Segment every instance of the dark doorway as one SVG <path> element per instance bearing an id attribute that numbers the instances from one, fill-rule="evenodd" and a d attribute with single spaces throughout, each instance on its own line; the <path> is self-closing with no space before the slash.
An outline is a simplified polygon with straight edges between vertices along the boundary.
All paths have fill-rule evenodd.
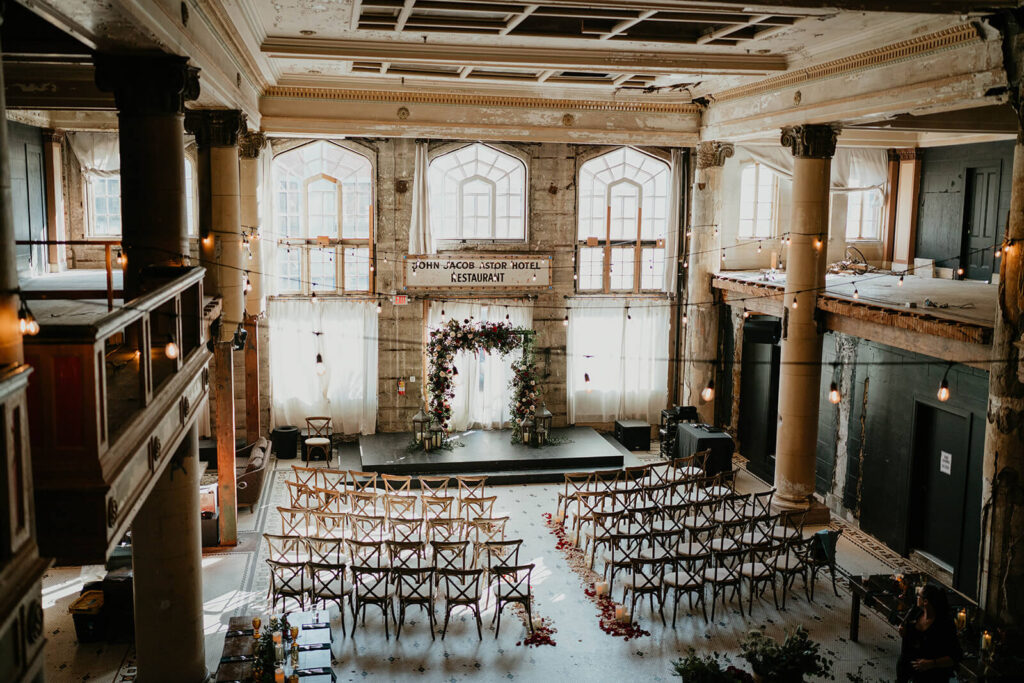
<path id="1" fill-rule="evenodd" d="M 951 568 L 956 580 L 962 559 L 977 563 L 976 547 L 973 557 L 963 557 L 963 543 L 966 525 L 977 519 L 977 514 L 968 514 L 966 507 L 970 451 L 970 417 L 922 403 L 917 403 L 915 413 L 912 488 L 910 507 L 910 548 L 923 552 Z"/>
<path id="2" fill-rule="evenodd" d="M 999 200 L 1000 166 L 990 166 L 966 169 L 966 187 L 964 217 L 964 229 L 961 247 L 961 265 L 964 269 L 964 277 L 968 279 L 988 281 L 992 278 L 994 255 L 997 233 L 997 215 Z"/>
<path id="3" fill-rule="evenodd" d="M 748 459 L 747 468 L 754 474 L 767 482 L 774 479 L 776 433 L 777 429 L 777 407 L 781 350 L 779 346 L 779 319 L 769 316 L 752 316 L 744 326 L 738 435 L 742 455 Z"/>
<path id="4" fill-rule="evenodd" d="M 12 211 L 14 222 L 15 240 L 46 240 L 46 225 L 45 185 L 42 140 L 40 129 L 8 121 L 8 140 L 11 187 Z M 42 273 L 44 247 L 19 245 L 15 248 L 17 267 L 20 275 L 37 275 Z"/>

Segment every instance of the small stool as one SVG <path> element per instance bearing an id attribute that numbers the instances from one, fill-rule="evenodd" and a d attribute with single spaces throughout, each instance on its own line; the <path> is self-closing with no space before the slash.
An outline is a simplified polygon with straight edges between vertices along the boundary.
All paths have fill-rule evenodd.
<path id="1" fill-rule="evenodd" d="M 325 460 L 329 464 L 332 459 L 331 417 L 307 417 L 306 419 L 309 436 L 304 440 L 305 452 L 305 462 L 313 461 L 313 453 L 318 450 L 322 452 Z"/>

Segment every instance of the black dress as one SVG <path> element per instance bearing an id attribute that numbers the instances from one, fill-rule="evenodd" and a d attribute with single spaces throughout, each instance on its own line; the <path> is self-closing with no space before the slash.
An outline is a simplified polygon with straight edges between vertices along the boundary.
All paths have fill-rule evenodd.
<path id="1" fill-rule="evenodd" d="M 916 623 L 921 614 L 921 608 L 914 607 L 908 614 L 904 622 L 906 626 L 902 642 L 901 654 L 898 664 L 898 681 L 911 681 L 915 683 L 948 683 L 954 674 L 956 667 L 932 669 L 919 671 L 913 669 L 912 662 L 919 659 L 935 660 L 944 657 L 950 657 L 956 664 L 962 657 L 962 652 L 953 622 L 951 618 L 937 619 L 924 631 L 917 629 Z"/>

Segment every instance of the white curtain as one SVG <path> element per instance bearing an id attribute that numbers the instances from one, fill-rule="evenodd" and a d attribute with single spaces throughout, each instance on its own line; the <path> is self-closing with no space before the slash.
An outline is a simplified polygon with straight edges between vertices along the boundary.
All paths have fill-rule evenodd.
<path id="1" fill-rule="evenodd" d="M 454 364 L 459 373 L 454 382 L 454 395 L 452 403 L 451 431 L 471 429 L 501 429 L 510 419 L 509 404 L 511 397 L 509 385 L 512 378 L 511 363 L 521 355 L 518 350 L 503 357 L 497 353 L 463 351 L 456 354 Z M 507 314 L 513 327 L 532 328 L 532 307 L 528 305 L 511 305 L 484 303 L 433 301 L 430 305 L 428 317 L 428 329 L 434 329 L 453 317 L 461 321 L 472 318 L 472 322 L 505 322 Z"/>
<path id="2" fill-rule="evenodd" d="M 575 299 L 570 302 L 567 342 L 567 397 L 569 422 L 607 422 L 619 419 L 643 419 L 651 423 L 657 423 L 668 399 L 668 360 L 670 303 L 665 300 L 617 300 L 601 298 Z"/>
<path id="3" fill-rule="evenodd" d="M 852 192 L 875 189 L 884 191 L 887 180 L 887 158 L 885 150 L 861 148 L 838 148 L 831 165 L 830 192 Z M 795 159 L 789 150 L 780 146 L 753 146 L 739 146 L 738 149 L 747 153 L 756 161 L 766 166 L 787 180 L 792 180 Z M 851 186 L 852 179 L 857 181 L 856 186 Z"/>
<path id="4" fill-rule="evenodd" d="M 117 132 L 67 132 L 67 138 L 70 146 L 79 161 L 82 171 L 87 175 L 95 177 L 114 177 L 118 175 L 120 170 L 119 141 Z"/>
<path id="5" fill-rule="evenodd" d="M 374 433 L 377 409 L 378 321 L 375 303 L 371 301 L 356 302 L 329 300 L 322 301 L 270 299 L 269 307 L 272 424 L 304 426 L 306 416 L 330 416 L 335 433 Z M 325 368 L 324 375 L 318 375 L 315 366 L 316 353 L 321 354 Z"/>
<path id="6" fill-rule="evenodd" d="M 264 298 L 279 294 L 280 285 L 277 275 L 277 243 L 279 236 L 277 231 L 276 200 L 274 189 L 273 164 L 274 153 L 269 139 L 259 156 L 260 172 L 259 206 L 261 246 L 259 250 Z"/>
<path id="7" fill-rule="evenodd" d="M 428 142 L 419 140 L 415 145 L 414 170 L 412 189 L 411 219 L 409 230 L 409 254 L 432 254 L 436 252 L 434 239 L 430 229 L 428 198 Z"/>
<path id="8" fill-rule="evenodd" d="M 664 270 L 664 291 L 670 294 L 676 293 L 678 268 L 679 232 L 681 228 L 680 216 L 683 186 L 684 185 L 683 150 L 674 147 L 671 151 L 671 170 L 669 194 L 669 202 L 664 257 L 665 261 Z"/>

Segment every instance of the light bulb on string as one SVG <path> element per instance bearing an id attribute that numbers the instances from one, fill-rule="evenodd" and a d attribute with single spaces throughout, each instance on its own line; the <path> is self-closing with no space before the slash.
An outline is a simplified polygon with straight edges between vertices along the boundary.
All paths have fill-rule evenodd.
<path id="1" fill-rule="evenodd" d="M 726 260 L 726 251 L 724 248 L 721 253 L 721 258 L 723 262 Z"/>
<path id="2" fill-rule="evenodd" d="M 757 253 L 762 253 L 762 242 L 760 241 L 758 241 L 757 249 Z"/>
<path id="3" fill-rule="evenodd" d="M 382 306 L 380 301 L 378 300 L 376 307 L 376 312 L 378 315 L 381 314 L 382 310 Z"/>
<path id="4" fill-rule="evenodd" d="M 584 380 L 587 393 L 591 393 L 592 389 L 589 373 L 584 372 Z"/>
<path id="5" fill-rule="evenodd" d="M 452 377 L 457 377 L 459 374 L 457 366 L 452 365 L 452 371 L 451 373 Z"/>
<path id="6" fill-rule="evenodd" d="M 179 354 L 179 349 L 171 335 L 167 335 L 167 342 L 165 345 L 164 350 L 165 356 L 169 359 L 176 359 Z"/>
<path id="7" fill-rule="evenodd" d="M 750 315 L 750 311 L 746 310 L 744 310 L 743 313 L 743 317 L 744 319 L 748 319 Z"/>
<path id="8" fill-rule="evenodd" d="M 956 270 L 957 275 L 962 277 L 963 276 L 965 272 L 963 267 L 958 267 L 957 272 Z"/>
<path id="9" fill-rule="evenodd" d="M 563 326 L 567 327 L 569 323 L 569 318 L 567 313 L 566 313 L 563 319 Z"/>
<path id="10" fill-rule="evenodd" d="M 685 235 L 687 238 L 692 237 L 692 231 L 691 229 L 687 229 Z"/>
<path id="11" fill-rule="evenodd" d="M 831 382 L 829 394 L 829 399 L 830 403 L 834 404 L 838 404 L 841 400 L 841 396 L 836 382 Z"/>
<path id="12" fill-rule="evenodd" d="M 683 325 L 686 325 L 688 321 L 688 317 L 686 313 L 684 312 L 682 316 L 682 317 L 681 321 Z"/>
<path id="13" fill-rule="evenodd" d="M 1003 249 L 999 247 L 996 247 L 994 253 L 994 257 L 998 259 L 1002 256 Z"/>
<path id="14" fill-rule="evenodd" d="M 326 369 L 325 365 L 323 361 L 322 354 L 318 353 L 317 352 L 315 362 L 315 370 L 318 376 L 324 376 Z"/>
<path id="15" fill-rule="evenodd" d="M 532 276 L 532 281 L 536 281 L 537 279 L 537 277 L 535 273 Z"/>
<path id="16" fill-rule="evenodd" d="M 311 300 L 314 305 L 317 301 L 317 293 L 315 289 L 311 292 Z M 315 287 L 315 282 L 314 285 Z"/>
<path id="17" fill-rule="evenodd" d="M 947 368 L 943 376 L 937 393 L 937 397 L 940 402 L 947 402 L 951 395 L 948 380 L 948 375 L 952 365 L 951 363 Z"/>
<path id="18" fill-rule="evenodd" d="M 714 399 L 715 393 L 714 385 L 714 381 L 712 377 L 708 382 L 706 386 L 701 390 L 700 396 L 701 400 L 707 403 Z"/>
<path id="19" fill-rule="evenodd" d="M 816 238 L 815 241 L 814 245 L 817 250 L 820 250 L 823 244 L 822 240 L 820 238 Z"/>
<path id="20" fill-rule="evenodd" d="M 252 291 L 252 286 L 251 281 L 247 273 L 246 275 L 245 282 L 243 288 L 243 292 L 247 294 Z"/>
<path id="21" fill-rule="evenodd" d="M 39 333 L 40 328 L 38 323 L 29 309 L 26 301 L 22 298 L 19 308 L 18 316 L 19 320 L 19 328 L 22 335 L 34 336 Z"/>
<path id="22" fill-rule="evenodd" d="M 854 285 L 853 298 L 855 299 L 859 299 L 859 292 L 856 286 L 857 285 Z"/>
<path id="23" fill-rule="evenodd" d="M 798 306 L 798 301 L 796 297 L 794 295 L 791 307 L 792 309 L 796 309 Z"/>
<path id="24" fill-rule="evenodd" d="M 118 265 L 122 270 L 125 268 L 127 260 L 125 255 L 121 249 L 117 249 L 116 260 Z"/>
<path id="25" fill-rule="evenodd" d="M 627 320 L 632 320 L 631 315 L 629 307 L 627 306 L 626 308 Z"/>
<path id="26" fill-rule="evenodd" d="M 898 286 L 902 287 L 904 283 L 904 275 L 900 274 L 897 285 Z"/>

